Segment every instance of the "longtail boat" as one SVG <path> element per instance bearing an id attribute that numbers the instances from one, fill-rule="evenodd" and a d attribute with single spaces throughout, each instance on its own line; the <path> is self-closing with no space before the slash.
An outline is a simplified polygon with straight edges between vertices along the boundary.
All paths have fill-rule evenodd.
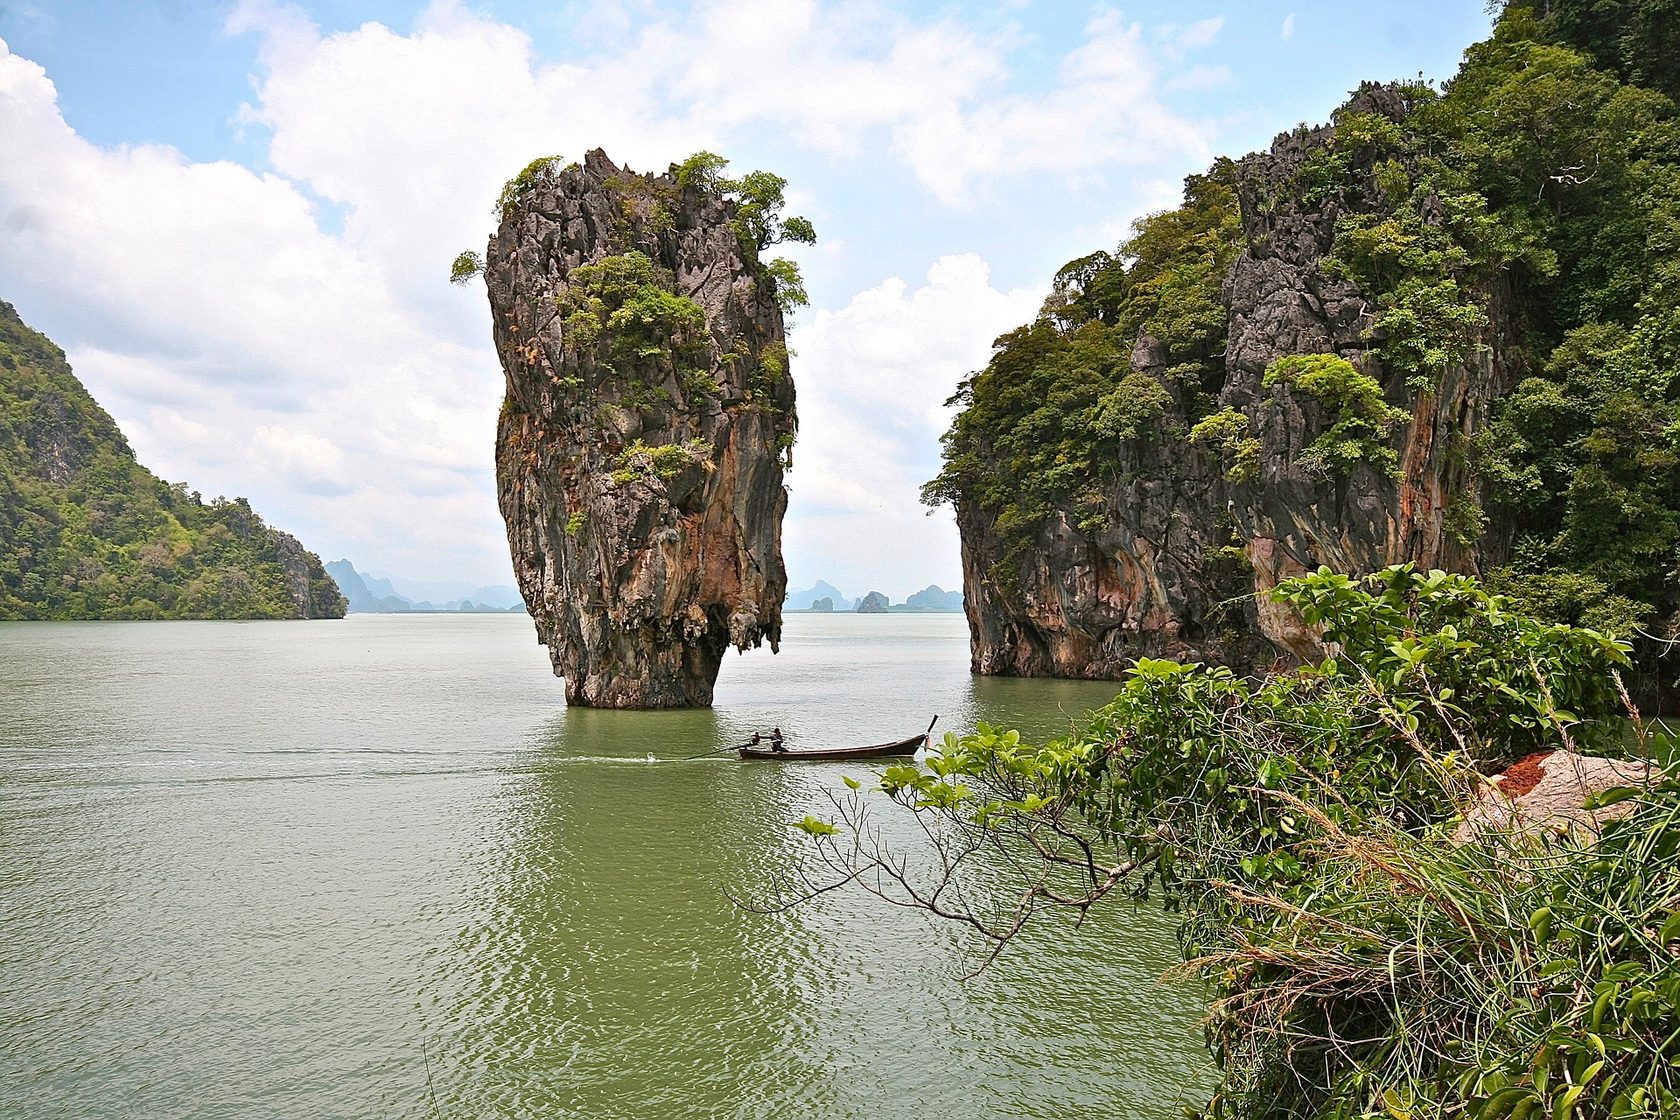
<path id="1" fill-rule="evenodd" d="M 927 745 L 932 729 L 939 717 L 935 716 L 928 729 L 919 735 L 894 742 L 864 746 L 777 751 L 770 747 L 745 745 L 738 748 L 739 757 L 745 759 L 779 761 L 810 761 L 849 760 L 912 755 L 917 750 Z"/>

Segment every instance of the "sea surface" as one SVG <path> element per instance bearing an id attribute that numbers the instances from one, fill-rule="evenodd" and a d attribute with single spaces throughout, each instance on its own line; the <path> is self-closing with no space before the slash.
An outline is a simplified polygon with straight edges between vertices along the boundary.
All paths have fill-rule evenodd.
<path id="1" fill-rule="evenodd" d="M 634 713 L 570 710 L 523 616 L 354 616 L 338 622 L 0 624 L 0 1118 L 129 1118 L 867 1118 L 1171 1118 L 1211 1083 L 1199 1038 L 1202 992 L 1161 975 L 1177 960 L 1170 921 L 1148 906 L 1109 904 L 1076 933 L 1056 914 L 971 979 L 984 947 L 960 928 L 847 889 L 774 917 L 740 910 L 724 892 L 759 890 L 809 842 L 790 826 L 870 765 L 745 763 L 726 755 L 683 761 L 780 723 L 792 747 L 879 741 L 988 721 L 1049 737 L 1112 694 L 1110 684 L 971 679 L 962 616 L 789 615 L 782 650 L 727 657 L 712 711 Z M 888 819 L 889 838 L 914 843 L 912 824 Z"/>

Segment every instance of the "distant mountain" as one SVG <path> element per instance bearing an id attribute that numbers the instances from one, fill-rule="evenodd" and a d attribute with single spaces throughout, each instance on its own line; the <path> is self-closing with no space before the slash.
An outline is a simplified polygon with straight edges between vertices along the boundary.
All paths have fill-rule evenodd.
<path id="1" fill-rule="evenodd" d="M 511 588 L 488 587 L 472 588 L 467 594 L 459 594 L 438 604 L 428 599 L 411 599 L 395 591 L 394 578 L 373 577 L 357 571 L 349 560 L 341 559 L 325 565 L 348 599 L 350 613 L 431 613 L 454 612 L 477 613 L 517 613 L 525 610 L 522 598 Z M 466 584 L 432 583 L 411 584 L 404 580 L 404 587 L 420 586 L 449 589 L 470 588 Z"/>
<path id="2" fill-rule="evenodd" d="M 831 600 L 834 607 L 843 610 L 850 609 L 854 602 L 838 589 L 825 581 L 819 579 L 812 587 L 801 591 L 789 592 L 784 601 L 784 610 L 811 610 L 819 598 L 827 598 Z"/>
<path id="3" fill-rule="evenodd" d="M 414 580 L 398 575 L 378 577 L 362 573 L 370 591 L 379 596 L 394 596 L 407 599 L 420 609 L 453 609 L 463 601 L 495 609 L 524 609 L 524 600 L 516 588 L 503 585 L 477 586 L 457 581 L 434 581 Z M 433 604 L 445 604 L 441 608 Z"/>
<path id="4" fill-rule="evenodd" d="M 963 608 L 963 594 L 959 591 L 946 592 L 937 585 L 931 585 L 926 588 L 909 596 L 903 606 L 895 606 L 893 610 L 936 612 L 961 612 Z"/>
<path id="5" fill-rule="evenodd" d="M 139 463 L 115 422 L 76 378 L 59 346 L 24 324 L 11 305 L 0 300 L 0 619 L 270 619 L 342 617 L 346 602 L 317 557 L 289 535 L 267 525 L 246 500 L 218 498 L 207 503 L 183 484 L 168 485 Z"/>
<path id="6" fill-rule="evenodd" d="M 410 601 L 394 594 L 379 594 L 346 558 L 326 563 L 325 569 L 335 580 L 348 602 L 348 610 L 352 613 L 392 613 L 412 610 L 413 605 Z M 382 580 L 373 580 L 383 590 L 389 589 L 389 583 Z"/>
<path id="7" fill-rule="evenodd" d="M 877 591 L 871 591 L 861 599 L 855 609 L 856 613 L 888 613 L 890 608 L 889 602 L 885 595 Z"/>
<path id="8" fill-rule="evenodd" d="M 835 609 L 834 599 L 826 596 L 815 601 L 809 609 L 813 613 L 833 613 Z"/>
<path id="9" fill-rule="evenodd" d="M 405 602 L 411 602 L 408 598 L 399 594 L 393 585 L 391 580 L 374 576 L 368 573 L 358 573 L 358 578 L 362 580 L 369 594 L 378 598 L 401 600 Z M 345 560 L 337 562 L 348 565 L 349 561 Z"/>

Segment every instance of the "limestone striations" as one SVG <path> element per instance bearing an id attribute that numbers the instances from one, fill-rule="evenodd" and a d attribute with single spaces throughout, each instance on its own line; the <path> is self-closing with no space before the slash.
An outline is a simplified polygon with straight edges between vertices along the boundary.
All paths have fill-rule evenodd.
<path id="1" fill-rule="evenodd" d="M 1221 167 L 1206 179 L 1232 202 L 1228 266 L 1219 259 L 1200 340 L 1167 342 L 1151 333 L 1151 320 L 1121 341 L 1119 387 L 1088 410 L 1092 427 L 1120 436 L 1100 444 L 1085 486 L 1033 510 L 1011 539 L 1005 488 L 976 482 L 987 468 L 963 465 L 997 455 L 998 432 L 970 438 L 960 423 L 947 438 L 947 472 L 929 488 L 930 500 L 951 500 L 961 535 L 973 670 L 983 674 L 1113 678 L 1142 655 L 1255 667 L 1287 654 L 1312 655 L 1316 644 L 1295 618 L 1252 593 L 1320 565 L 1357 574 L 1402 561 L 1469 572 L 1508 549 L 1508 533 L 1456 534 L 1452 506 L 1479 516 L 1480 484 L 1470 465 L 1469 444 L 1514 379 L 1503 358 L 1507 316 L 1498 290 L 1475 293 L 1485 315 L 1453 357 L 1432 370 L 1428 392 L 1382 359 L 1373 298 L 1327 262 L 1339 223 L 1378 199 L 1349 195 L 1313 200 L 1301 192 L 1306 163 L 1333 149 L 1336 129 L 1328 126 L 1281 135 L 1270 150 Z M 1306 355 L 1375 385 L 1362 403 L 1303 391 L 1310 382 L 1266 373 L 1289 355 Z M 1355 407 L 1366 408 L 1372 454 L 1327 465 L 1320 438 Z M 1337 118 L 1401 120 L 1409 107 L 1394 87 L 1363 88 Z M 1101 329 L 1129 322 L 1127 304 L 1117 314 L 1091 313 Z M 1058 284 L 1070 300 L 1084 294 L 1064 274 Z M 1136 303 L 1149 296 L 1134 279 L 1125 297 Z M 971 408 L 981 386 L 964 387 Z M 1132 251 L 1149 265 L 1149 244 Z"/>
<path id="2" fill-rule="evenodd" d="M 578 166 L 540 160 L 512 183 L 483 265 L 506 388 L 497 445 L 498 492 L 520 588 L 571 704 L 617 708 L 709 706 L 723 652 L 779 641 L 786 580 L 780 549 L 784 467 L 796 432 L 795 400 L 775 279 L 759 261 L 733 202 L 703 181 L 679 183 L 678 174 L 634 175 L 596 149 Z"/>

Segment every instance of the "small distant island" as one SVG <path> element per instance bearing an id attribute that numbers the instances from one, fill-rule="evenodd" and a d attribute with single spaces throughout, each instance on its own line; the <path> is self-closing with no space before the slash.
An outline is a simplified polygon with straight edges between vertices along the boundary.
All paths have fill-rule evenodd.
<path id="1" fill-rule="evenodd" d="M 803 590 L 790 592 L 783 605 L 783 613 L 963 613 L 963 594 L 959 591 L 946 591 L 937 585 L 932 585 L 911 594 L 901 603 L 893 603 L 883 592 L 872 591 L 853 599 L 825 580 L 818 580 L 814 585 Z"/>

